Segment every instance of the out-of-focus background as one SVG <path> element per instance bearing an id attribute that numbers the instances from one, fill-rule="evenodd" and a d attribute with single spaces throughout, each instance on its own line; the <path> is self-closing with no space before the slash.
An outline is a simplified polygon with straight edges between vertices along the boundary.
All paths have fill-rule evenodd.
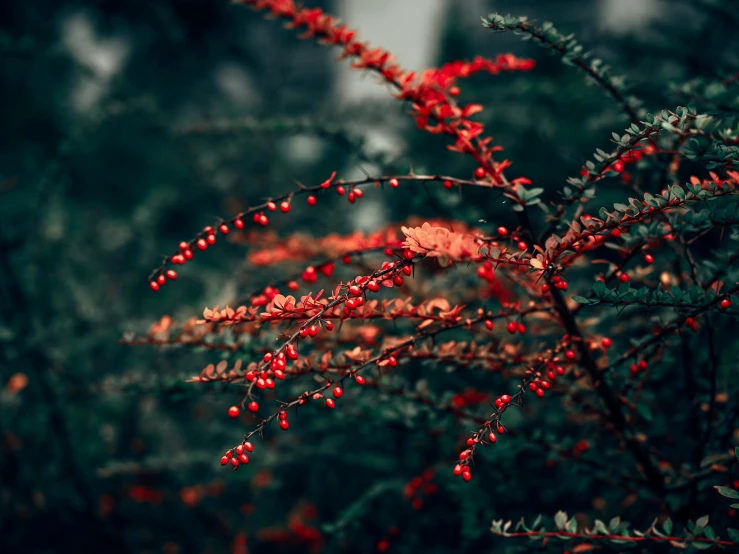
<path id="1" fill-rule="evenodd" d="M 179 281 L 154 295 L 147 287 L 147 274 L 178 244 L 218 217 L 226 217 L 267 196 L 290 190 L 295 180 L 315 185 L 336 170 L 343 179 L 369 173 L 415 170 L 469 176 L 474 166 L 445 149 L 445 139 L 417 132 L 406 111 L 374 77 L 333 61 L 338 52 L 300 39 L 277 23 L 226 0 L 6 0 L 0 4 L 0 539 L 0 551 L 34 553 L 131 552 L 369 552 L 386 535 L 396 552 L 483 552 L 493 548 L 489 519 L 558 510 L 562 491 L 546 484 L 567 474 L 544 474 L 544 459 L 522 449 L 493 462 L 474 488 L 451 484 L 416 511 L 402 497 L 403 484 L 430 467 L 446 469 L 454 453 L 454 436 L 432 445 L 404 413 L 392 428 L 376 428 L 368 421 L 336 414 L 322 415 L 271 442 L 248 471 L 224 472 L 218 462 L 221 451 L 238 441 L 245 426 L 222 417 L 226 408 L 239 398 L 233 391 L 184 385 L 183 380 L 215 360 L 212 352 L 167 351 L 119 346 L 123 332 L 143 332 L 165 313 L 181 320 L 202 313 L 203 307 L 229 303 L 266 283 L 277 272 L 246 266 L 243 247 L 222 243 L 180 271 Z M 513 173 L 530 177 L 550 198 L 598 147 L 607 148 L 611 134 L 628 125 L 614 104 L 573 69 L 514 35 L 489 33 L 480 25 L 480 17 L 494 11 L 553 21 L 562 32 L 572 32 L 630 82 L 651 111 L 687 102 L 666 84 L 696 78 L 715 79 L 739 65 L 736 5 L 729 0 L 310 0 L 306 3 L 337 14 L 366 39 L 395 53 L 400 64 L 415 71 L 453 60 L 508 52 L 536 58 L 537 68 L 531 73 L 478 76 L 464 83 L 464 98 L 486 105 L 482 118 L 514 164 Z M 503 200 L 399 189 L 391 194 L 369 193 L 347 218 L 345 199 L 327 198 L 314 210 L 296 204 L 289 217 L 273 217 L 270 227 L 283 236 L 298 230 L 322 237 L 332 232 L 370 231 L 413 214 L 452 216 L 474 223 L 484 218 L 496 225 L 514 223 Z M 512 470 L 531 472 L 532 491 L 506 490 L 500 487 Z M 577 494 L 569 497 L 573 511 L 578 508 Z"/>

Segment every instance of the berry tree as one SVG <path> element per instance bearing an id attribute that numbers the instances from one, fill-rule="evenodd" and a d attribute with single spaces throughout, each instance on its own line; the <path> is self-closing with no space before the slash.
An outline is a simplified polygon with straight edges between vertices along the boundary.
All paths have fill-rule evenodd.
<path id="1" fill-rule="evenodd" d="M 739 73 L 717 83 L 686 83 L 687 107 L 646 106 L 605 64 L 551 24 L 495 14 L 482 18 L 488 32 L 513 32 L 542 46 L 604 91 L 627 126 L 613 131 L 610 149 L 595 149 L 576 176 L 532 183 L 525 166 L 503 157 L 503 149 L 476 115 L 486 106 L 465 100 L 465 80 L 478 73 L 496 76 L 521 72 L 535 80 L 536 61 L 510 55 L 451 62 L 415 75 L 396 64 L 390 53 L 360 41 L 356 32 L 321 10 L 303 7 L 290 0 L 239 0 L 235 3 L 260 11 L 303 38 L 335 49 L 351 69 L 372 73 L 409 112 L 419 132 L 442 136 L 447 153 L 458 157 L 466 172 L 455 175 L 394 171 L 345 180 L 335 171 L 317 183 L 303 182 L 204 228 L 163 259 L 147 280 L 152 292 L 176 286 L 177 276 L 228 240 L 248 248 L 248 270 L 260 276 L 278 268 L 282 275 L 228 306 L 214 306 L 183 322 L 164 317 L 145 335 L 125 338 L 123 342 L 207 349 L 217 358 L 189 380 L 194 386 L 221 390 L 223 417 L 233 418 L 233 441 L 212 457 L 227 469 L 242 472 L 288 454 L 266 446 L 277 434 L 296 434 L 310 445 L 285 443 L 294 456 L 304 448 L 326 448 L 372 459 L 378 430 L 397 427 L 398 457 L 411 447 L 416 476 L 402 487 L 404 497 L 419 514 L 439 497 L 459 504 L 459 523 L 467 546 L 480 539 L 480 519 L 505 548 L 581 552 L 595 549 L 738 548 L 739 534 L 729 523 L 739 499 L 735 450 L 739 409 L 735 343 L 738 245 L 739 139 L 736 111 L 709 105 L 739 82 Z M 322 218 L 351 217 L 351 210 L 373 196 L 388 202 L 401 190 L 477 199 L 480 209 L 506 202 L 515 223 L 405 214 L 405 220 L 367 233 L 321 235 Z M 352 545 L 348 531 L 362 527 L 376 551 L 427 544 L 393 525 L 391 512 L 372 518 L 369 507 L 381 504 L 392 479 L 359 490 L 320 537 Z M 297 213 L 313 214 L 313 236 L 270 232 L 271 221 Z M 347 202 L 346 211 L 321 212 L 331 195 Z M 622 511 L 644 519 L 630 528 L 619 516 Z M 354 471 L 341 462 L 343 480 L 352 480 Z"/>

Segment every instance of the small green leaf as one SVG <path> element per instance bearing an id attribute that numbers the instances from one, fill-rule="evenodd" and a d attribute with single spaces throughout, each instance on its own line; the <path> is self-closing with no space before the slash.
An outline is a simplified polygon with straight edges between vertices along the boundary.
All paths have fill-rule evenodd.
<path id="1" fill-rule="evenodd" d="M 617 515 L 616 517 L 612 518 L 609 523 L 609 529 L 612 531 L 616 531 L 618 528 L 620 524 L 620 519 Z"/>
<path id="2" fill-rule="evenodd" d="M 715 486 L 714 488 L 723 496 L 733 499 L 739 499 L 739 492 L 736 491 L 728 487 L 722 486 Z"/>
<path id="3" fill-rule="evenodd" d="M 584 297 L 575 295 L 576 296 L 572 296 L 572 300 L 578 303 L 583 304 L 590 304 L 590 300 Z"/>
<path id="4" fill-rule="evenodd" d="M 559 530 L 563 530 L 567 522 L 567 514 L 563 511 L 558 511 L 555 516 L 554 520 L 555 524 Z"/>
<path id="5" fill-rule="evenodd" d="M 668 517 L 665 521 L 663 525 L 664 530 L 666 534 L 670 535 L 672 533 L 673 525 L 673 524 L 670 518 Z"/>
<path id="6" fill-rule="evenodd" d="M 696 522 L 694 533 L 697 535 L 703 534 L 702 533 L 709 521 L 709 516 L 706 515 L 699 518 Z"/>

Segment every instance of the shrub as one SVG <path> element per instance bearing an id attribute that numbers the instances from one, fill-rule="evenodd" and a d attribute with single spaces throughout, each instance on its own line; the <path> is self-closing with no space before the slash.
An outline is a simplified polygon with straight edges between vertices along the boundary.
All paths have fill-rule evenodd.
<path id="1" fill-rule="evenodd" d="M 353 69 L 371 73 L 408 107 L 418 130 L 445 138 L 446 149 L 467 162 L 469 174 L 459 176 L 394 172 L 344 180 L 335 171 L 318 183 L 304 183 L 206 227 L 164 259 L 148 278 L 151 290 L 174 286 L 178 271 L 230 239 L 249 249 L 249 271 L 256 274 L 278 266 L 286 277 L 270 282 L 232 307 L 215 306 L 181 323 L 163 317 L 145 336 L 128 338 L 123 342 L 204 348 L 221 357 L 189 380 L 204 388 L 224 384 L 223 413 L 249 429 L 219 456 L 221 465 L 240 471 L 259 458 L 263 439 L 282 432 L 297 433 L 312 448 L 342 449 L 349 461 L 362 457 L 371 475 L 383 472 L 372 452 L 391 436 L 405 448 L 412 445 L 428 466 L 402 488 L 412 507 L 420 511 L 438 495 L 458 502 L 463 537 L 475 543 L 480 519 L 493 516 L 492 533 L 505 538 L 526 537 L 547 545 L 563 538 L 572 553 L 607 547 L 617 550 L 650 542 L 685 548 L 737 547 L 739 533 L 726 525 L 735 510 L 718 495 L 738 499 L 733 441 L 737 441 L 736 354 L 737 237 L 739 141 L 735 108 L 716 108 L 701 90 L 722 94 L 736 86 L 737 75 L 718 82 L 679 85 L 690 105 L 649 113 L 620 76 L 551 24 L 494 14 L 482 19 L 484 28 L 497 32 L 511 31 L 535 42 L 577 70 L 611 97 L 629 125 L 613 133 L 610 150 L 596 149 L 577 176 L 536 183 L 507 158 L 476 116 L 485 106 L 465 100 L 465 80 L 473 75 L 521 72 L 536 80 L 534 60 L 509 55 L 448 63 L 417 75 L 398 66 L 390 53 L 359 41 L 355 32 L 321 10 L 300 7 L 291 0 L 239 0 L 243 4 L 282 21 L 302 38 L 337 48 Z M 402 190 L 477 199 L 482 210 L 506 201 L 516 224 L 413 216 L 369 233 L 320 236 L 322 218 L 350 218 L 352 209 L 372 195 L 391 201 Z M 346 540 L 346 531 L 376 518 L 384 529 L 374 535 L 377 550 L 388 550 L 397 539 L 390 517 L 369 515 L 388 487 L 387 474 L 322 529 Z M 272 219 L 308 212 L 316 236 L 269 232 Z M 321 211 L 331 194 L 347 200 L 347 211 Z M 632 530 L 616 515 L 622 511 L 648 518 Z M 545 526 L 530 510 L 552 513 L 554 528 Z M 377 435 L 393 425 L 408 429 L 404 435 Z M 508 502 L 490 502 L 493 491 Z M 709 527 L 709 514 L 723 531 Z M 577 510 L 579 515 L 570 519 L 563 510 Z"/>

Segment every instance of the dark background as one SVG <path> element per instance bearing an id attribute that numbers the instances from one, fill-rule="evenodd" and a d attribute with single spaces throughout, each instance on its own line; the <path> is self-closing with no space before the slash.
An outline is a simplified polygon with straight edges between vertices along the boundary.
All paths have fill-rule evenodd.
<path id="1" fill-rule="evenodd" d="M 0 544 L 2 552 L 242 552 L 240 533 L 248 537 L 248 552 L 310 552 L 311 540 L 291 531 L 289 520 L 310 504 L 318 513 L 308 526 L 334 525 L 323 537 L 323 552 L 367 552 L 396 525 L 400 530 L 391 547 L 396 552 L 486 552 L 502 546 L 488 531 L 492 517 L 514 519 L 563 509 L 592 511 L 591 497 L 610 494 L 573 468 L 550 469 L 545 454 L 512 442 L 471 487 L 447 478 L 456 436 L 428 438 L 416 414 L 403 413 L 360 419 L 337 412 L 296 421 L 297 432 L 271 441 L 248 471 L 226 472 L 218 464 L 219 453 L 239 439 L 243 426 L 222 416 L 238 396 L 236 392 L 181 384 L 217 358 L 212 353 L 125 347 L 117 343 L 124 331 L 143 332 L 164 313 L 180 319 L 200 314 L 204 306 L 223 305 L 266 283 L 276 272 L 245 266 L 243 247 L 221 244 L 182 270 L 177 283 L 151 294 L 146 277 L 163 255 L 217 217 L 226 217 L 265 197 L 289 190 L 294 180 L 317 184 L 335 169 L 341 177 L 361 176 L 360 166 L 372 172 L 416 170 L 469 176 L 470 162 L 445 150 L 445 140 L 417 132 L 406 112 L 374 79 L 332 61 L 337 52 L 303 40 L 247 9 L 224 0 L 6 0 L 0 3 L 0 428 Z M 339 14 L 374 45 L 398 49 L 400 63 L 429 65 L 509 51 L 538 60 L 533 73 L 477 76 L 464 85 L 465 96 L 486 105 L 482 117 L 518 173 L 546 188 L 548 199 L 597 147 L 608 148 L 610 134 L 628 124 L 612 101 L 546 52 L 511 35 L 491 34 L 481 27 L 479 17 L 498 10 L 552 21 L 564 32 L 571 32 L 631 82 L 650 110 L 673 108 L 687 101 L 668 86 L 694 78 L 717 79 L 739 67 L 736 2 L 699 0 L 643 1 L 322 1 L 308 2 Z M 351 218 L 338 198 L 321 203 L 319 210 L 296 209 L 270 226 L 283 236 L 298 229 L 315 235 L 375 229 L 413 214 L 515 224 L 505 204 L 466 193 L 464 198 L 407 189 L 367 199 Z M 442 490 L 416 512 L 398 492 L 412 477 L 437 466 Z M 229 132 L 188 132 L 195 124 L 232 121 Z M 630 515 L 648 525 L 655 514 L 637 504 Z M 371 157 L 346 146 L 365 140 Z M 523 484 L 508 485 L 514 471 L 528 475 Z M 21 391 L 9 385 L 19 374 L 28 379 Z M 580 440 L 564 434 L 563 445 Z"/>

